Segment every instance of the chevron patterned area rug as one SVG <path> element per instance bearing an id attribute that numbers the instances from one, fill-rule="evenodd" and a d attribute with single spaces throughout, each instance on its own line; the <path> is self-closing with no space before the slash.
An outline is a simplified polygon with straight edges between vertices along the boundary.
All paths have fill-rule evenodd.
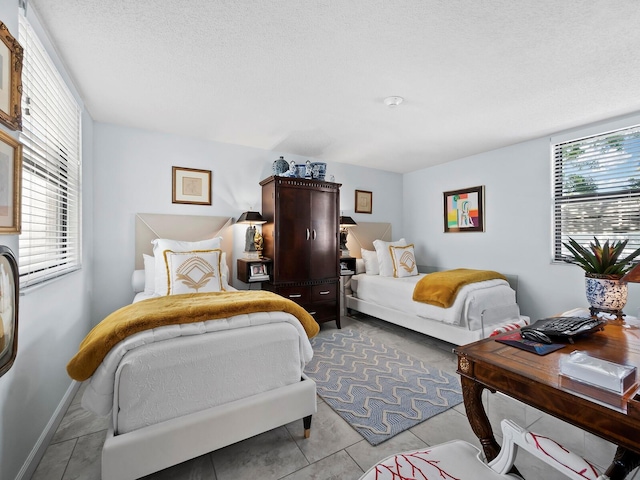
<path id="1" fill-rule="evenodd" d="M 323 332 L 311 340 L 315 355 L 305 370 L 306 374 L 316 381 L 318 395 L 372 445 L 377 445 L 405 430 L 462 402 L 460 382 L 457 376 L 425 365 L 422 361 L 396 349 L 388 347 L 356 331 L 344 329 L 339 331 Z"/>

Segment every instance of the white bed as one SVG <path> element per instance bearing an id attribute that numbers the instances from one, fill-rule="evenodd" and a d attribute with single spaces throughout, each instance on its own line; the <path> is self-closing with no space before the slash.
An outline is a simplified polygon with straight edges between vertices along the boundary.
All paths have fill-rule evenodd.
<path id="1" fill-rule="evenodd" d="M 412 300 L 414 286 L 426 273 L 399 278 L 364 273 L 363 261 L 360 254 L 363 250 L 371 252 L 375 251 L 374 240 L 391 241 L 391 226 L 387 223 L 363 223 L 350 229 L 347 245 L 352 255 L 357 257 L 357 274 L 353 276 L 345 287 L 344 301 L 347 313 L 360 312 L 457 345 L 472 342 L 488 336 L 497 329 L 509 325 L 523 325 L 528 323 L 528 317 L 520 315 L 519 308 L 516 302 L 516 293 L 508 281 L 499 279 L 487 280 L 466 285 L 460 289 L 452 305 L 448 309 Z"/>
<path id="2" fill-rule="evenodd" d="M 257 312 L 220 319 L 177 325 L 169 325 L 139 332 L 126 338 L 113 347 L 91 377 L 82 399 L 82 407 L 101 415 L 110 415 L 111 421 L 102 454 L 102 480 L 135 479 L 302 418 L 300 432 L 308 436 L 312 415 L 316 410 L 316 384 L 304 375 L 303 370 L 313 353 L 304 328 L 293 315 L 283 312 Z M 175 217 L 153 216 L 153 236 L 172 238 Z M 132 278 L 136 302 L 158 295 L 144 290 L 144 271 L 137 271 Z M 229 223 L 218 217 L 205 217 L 211 230 L 214 218 L 221 220 L 223 227 Z M 202 232 L 192 232 L 194 239 L 202 238 Z M 182 240 L 191 235 L 181 228 Z M 148 215 L 139 227 L 150 224 Z M 206 239 L 221 232 L 214 229 Z M 135 257 L 142 256 L 142 251 L 137 251 Z M 227 240 L 230 232 L 223 232 Z"/>

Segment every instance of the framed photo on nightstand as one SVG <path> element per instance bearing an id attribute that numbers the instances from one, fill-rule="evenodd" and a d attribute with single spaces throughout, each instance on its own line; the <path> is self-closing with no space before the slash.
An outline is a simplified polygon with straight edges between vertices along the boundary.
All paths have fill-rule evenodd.
<path id="1" fill-rule="evenodd" d="M 251 275 L 252 277 L 264 275 L 267 275 L 266 266 L 266 265 L 261 263 L 259 264 L 252 264 L 250 268 L 251 270 Z"/>

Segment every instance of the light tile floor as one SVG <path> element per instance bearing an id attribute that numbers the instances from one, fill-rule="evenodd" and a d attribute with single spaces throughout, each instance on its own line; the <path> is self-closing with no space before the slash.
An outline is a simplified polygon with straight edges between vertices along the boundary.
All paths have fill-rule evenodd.
<path id="1" fill-rule="evenodd" d="M 313 417 L 310 439 L 304 439 L 302 421 L 294 422 L 148 476 L 146 480 L 241 480 L 245 479 L 278 480 L 327 480 L 331 479 L 356 480 L 371 466 L 391 454 L 433 445 L 458 438 L 480 446 L 468 423 L 462 404 L 432 418 L 375 447 L 370 445 L 318 397 L 318 411 Z M 82 409 L 80 405 L 82 386 L 65 415 L 34 475 L 32 480 L 99 480 L 101 451 L 106 433 L 108 419 L 96 416 Z M 614 445 L 507 397 L 485 392 L 485 407 L 499 442 L 499 423 L 502 418 L 510 418 L 520 425 L 551 436 L 580 455 L 585 455 L 604 471 L 615 451 Z M 342 318 L 342 328 L 357 329 L 379 341 L 422 359 L 426 364 L 455 373 L 456 361 L 451 345 L 364 315 Z M 551 480 L 567 478 L 521 451 L 516 464 L 527 480 L 540 479 Z M 323 331 L 337 328 L 334 324 L 322 324 Z M 628 478 L 636 478 L 635 472 Z"/>

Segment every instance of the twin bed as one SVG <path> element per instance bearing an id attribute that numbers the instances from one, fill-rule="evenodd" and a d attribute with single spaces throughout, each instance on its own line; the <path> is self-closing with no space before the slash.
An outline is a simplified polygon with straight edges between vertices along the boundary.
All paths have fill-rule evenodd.
<path id="1" fill-rule="evenodd" d="M 462 345 L 487 337 L 495 331 L 528 324 L 529 318 L 520 314 L 516 299 L 517 278 L 510 276 L 470 283 L 461 287 L 451 306 L 446 308 L 412 300 L 416 284 L 428 273 L 438 270 L 432 267 L 416 267 L 421 273 L 416 272 L 412 275 L 399 278 L 366 271 L 362 255 L 376 251 L 376 243 L 380 241 L 391 242 L 391 227 L 390 223 L 361 223 L 349 229 L 347 245 L 352 256 L 356 257 L 356 275 L 352 276 L 344 287 L 344 300 L 347 313 L 361 312 L 456 345 Z"/>
<path id="2" fill-rule="evenodd" d="M 102 455 L 102 480 L 135 479 L 277 427 L 300 419 L 300 435 L 309 436 L 312 414 L 316 412 L 316 384 L 303 373 L 313 354 L 309 340 L 317 324 L 297 305 L 270 292 L 235 291 L 229 284 L 233 242 L 230 218 L 139 214 L 136 218 L 136 270 L 132 279 L 136 295 L 132 304 L 116 311 L 91 332 L 70 364 L 76 379 L 89 381 L 81 402 L 85 408 L 100 415 L 110 415 L 111 420 Z M 405 292 L 420 276 L 390 279 L 363 273 L 353 276 L 351 283 L 352 293 L 345 297 L 347 308 L 369 314 L 456 344 L 462 344 L 488 335 L 493 328 L 520 319 L 513 291 L 505 280 L 493 280 L 466 287 L 449 309 L 411 303 Z M 184 295 L 166 295 L 178 286 L 173 277 L 170 259 L 190 252 L 179 252 L 175 244 L 220 237 L 221 241 L 211 248 L 205 242 L 187 243 L 213 266 L 207 274 L 216 277 L 216 287 L 228 293 L 188 293 Z M 231 297 L 233 305 L 258 305 L 249 309 L 224 310 L 218 315 L 207 309 L 194 321 L 156 324 L 155 310 L 168 318 L 189 303 L 195 311 L 208 296 Z M 389 224 L 370 224 L 352 232 L 364 239 L 364 231 L 376 238 L 390 238 Z M 78 373 L 77 357 L 92 346 L 105 351 L 95 360 L 93 350 L 88 356 L 94 364 Z M 145 328 L 120 336 L 129 319 L 138 316 L 149 322 Z M 164 248 L 162 264 L 157 250 L 154 255 L 151 242 L 158 238 L 178 240 Z M 93 335 L 114 320 L 118 331 L 107 330 L 108 341 Z M 169 273 L 169 281 L 158 292 L 157 272 Z M 200 263 L 189 281 L 199 284 L 199 273 L 203 267 Z"/>
<path id="3" fill-rule="evenodd" d="M 300 419 L 300 436 L 309 436 L 312 415 L 316 412 L 316 384 L 304 374 L 304 367 L 312 355 L 311 345 L 300 321 L 290 312 L 265 310 L 188 323 L 165 325 L 141 331 L 126 337 L 113 347 L 90 376 L 82 401 L 83 407 L 99 415 L 110 415 L 111 420 L 102 454 L 102 480 L 135 479 Z M 148 288 L 153 275 L 148 275 L 145 283 L 143 254 L 153 255 L 150 241 L 158 237 L 189 241 L 222 236 L 221 249 L 231 259 L 232 231 L 230 218 L 138 214 L 136 218 L 138 272 L 132 278 L 137 291 L 133 304 L 122 308 L 130 309 L 155 303 L 166 312 L 165 298 Z M 258 295 L 270 292 L 239 292 L 225 284 L 229 295 Z M 219 272 L 230 279 L 230 271 L 222 264 Z"/>

